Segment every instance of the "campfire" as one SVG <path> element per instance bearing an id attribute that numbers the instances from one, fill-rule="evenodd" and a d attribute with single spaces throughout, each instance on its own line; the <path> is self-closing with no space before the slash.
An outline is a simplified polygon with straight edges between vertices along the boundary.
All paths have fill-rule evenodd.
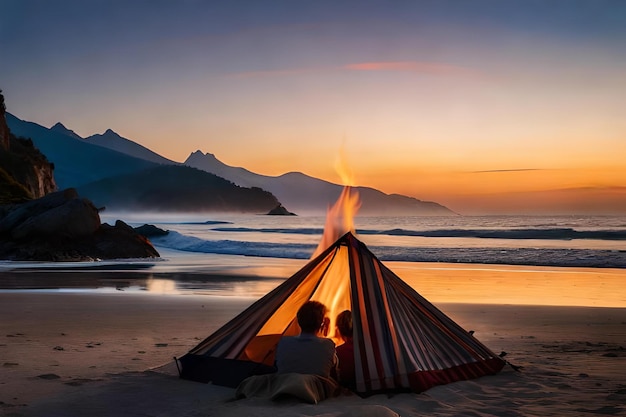
<path id="1" fill-rule="evenodd" d="M 323 235 L 317 248 L 311 257 L 314 258 L 321 253 L 340 237 L 349 231 L 355 234 L 354 219 L 361 205 L 360 198 L 358 192 L 353 190 L 351 186 L 345 186 L 340 196 L 333 206 L 328 209 Z"/>

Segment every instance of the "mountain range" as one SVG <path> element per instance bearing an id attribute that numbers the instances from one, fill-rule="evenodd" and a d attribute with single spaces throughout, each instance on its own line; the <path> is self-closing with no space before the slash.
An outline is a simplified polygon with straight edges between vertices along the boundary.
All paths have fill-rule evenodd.
<path id="1" fill-rule="evenodd" d="M 93 200 L 96 205 L 102 205 L 114 209 L 144 209 L 180 211 L 221 211 L 238 209 L 228 203 L 210 200 L 235 198 L 239 204 L 250 204 L 247 211 L 263 212 L 273 204 L 281 204 L 290 211 L 302 214 L 322 214 L 335 202 L 343 186 L 309 176 L 299 172 L 292 172 L 277 176 L 268 176 L 255 173 L 241 167 L 232 167 L 220 161 L 212 154 L 199 151 L 192 152 L 183 164 L 168 159 L 137 143 L 121 136 L 109 129 L 102 133 L 83 138 L 59 122 L 50 128 L 19 119 L 7 112 L 6 117 L 8 126 L 16 136 L 29 137 L 55 167 L 55 178 L 59 188 L 77 187 L 82 195 Z M 452 211 L 439 204 L 397 194 L 387 194 L 369 187 L 352 187 L 359 193 L 362 203 L 359 215 L 455 215 Z M 227 182 L 236 187 L 226 197 L 216 192 L 226 192 Z M 168 178 L 176 178 L 174 188 Z"/>

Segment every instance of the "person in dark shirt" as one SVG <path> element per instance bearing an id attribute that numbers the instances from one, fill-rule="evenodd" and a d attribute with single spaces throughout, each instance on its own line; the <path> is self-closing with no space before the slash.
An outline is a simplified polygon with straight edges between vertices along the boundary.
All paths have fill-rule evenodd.
<path id="1" fill-rule="evenodd" d="M 328 378 L 332 376 L 337 365 L 337 358 L 334 341 L 325 337 L 328 333 L 329 320 L 326 316 L 327 309 L 322 303 L 315 301 L 308 301 L 297 311 L 297 320 L 301 330 L 300 335 L 293 337 L 283 337 L 278 345 L 276 355 L 276 365 L 278 373 L 294 373 L 319 375 Z"/>
<path id="2" fill-rule="evenodd" d="M 350 310 L 345 310 L 337 316 L 336 325 L 339 338 L 343 341 L 343 344 L 339 345 L 336 349 L 338 360 L 338 372 L 340 385 L 350 388 L 355 388 L 355 372 L 354 349 L 353 338 L 352 315 Z"/>

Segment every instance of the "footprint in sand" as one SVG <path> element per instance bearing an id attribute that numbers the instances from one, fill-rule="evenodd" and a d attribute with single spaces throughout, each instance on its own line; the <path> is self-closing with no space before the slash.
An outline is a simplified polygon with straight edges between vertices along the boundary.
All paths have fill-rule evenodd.
<path id="1" fill-rule="evenodd" d="M 39 375 L 36 377 L 42 379 L 47 380 L 53 380 L 62 378 L 60 376 L 56 374 L 51 373 L 49 374 L 45 374 Z"/>
<path id="2" fill-rule="evenodd" d="M 102 380 L 100 379 L 80 378 L 76 378 L 71 381 L 63 383 L 69 386 L 81 386 L 86 383 L 98 381 Z"/>

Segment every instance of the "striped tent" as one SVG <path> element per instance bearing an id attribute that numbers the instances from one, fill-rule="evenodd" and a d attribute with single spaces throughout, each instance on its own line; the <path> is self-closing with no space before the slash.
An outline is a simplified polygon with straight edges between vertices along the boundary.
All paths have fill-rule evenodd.
<path id="1" fill-rule="evenodd" d="M 276 347 L 282 336 L 298 335 L 299 329 L 296 320 L 296 312 L 302 304 L 309 300 L 319 301 L 328 306 L 332 329 L 336 328 L 333 322 L 339 312 L 348 309 L 353 313 L 354 350 L 357 393 L 366 395 L 378 392 L 399 391 L 425 391 L 433 386 L 497 373 L 506 363 L 424 298 L 379 261 L 360 240 L 348 232 L 291 277 L 211 335 L 179 360 L 181 377 L 221 385 L 234 386 L 250 375 L 272 372 Z"/>

